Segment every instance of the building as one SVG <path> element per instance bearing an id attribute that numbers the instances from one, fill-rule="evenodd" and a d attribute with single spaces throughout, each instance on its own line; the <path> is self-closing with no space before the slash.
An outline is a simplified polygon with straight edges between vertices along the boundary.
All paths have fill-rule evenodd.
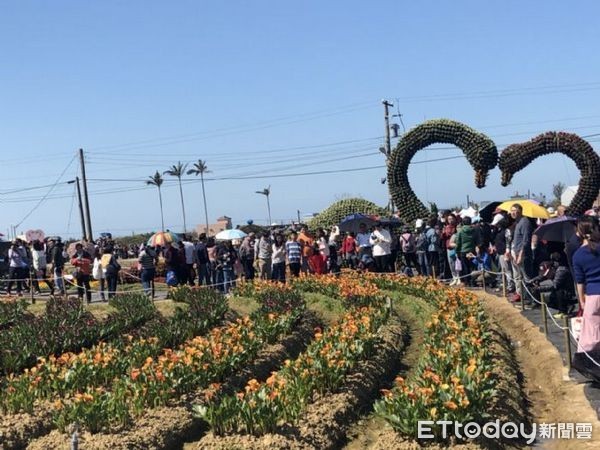
<path id="1" fill-rule="evenodd" d="M 209 228 L 207 232 L 205 224 L 195 226 L 198 234 L 205 233 L 210 236 L 214 236 L 221 231 L 229 229 L 232 229 L 232 225 L 231 218 L 226 216 L 224 216 L 217 218 L 217 222 L 213 224 L 209 224 Z"/>

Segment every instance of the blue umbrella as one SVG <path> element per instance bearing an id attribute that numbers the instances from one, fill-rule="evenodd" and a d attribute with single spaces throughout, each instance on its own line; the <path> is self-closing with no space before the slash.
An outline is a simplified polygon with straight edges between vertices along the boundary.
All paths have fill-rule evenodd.
<path id="1" fill-rule="evenodd" d="M 576 225 L 577 219 L 572 217 L 564 216 L 553 218 L 548 220 L 537 228 L 534 233 L 537 235 L 540 240 L 555 242 L 560 242 L 564 243 L 568 241 L 572 235 L 576 233 Z"/>
<path id="2" fill-rule="evenodd" d="M 340 231 L 343 232 L 358 232 L 360 224 L 364 224 L 368 227 L 372 226 L 377 222 L 373 217 L 358 213 L 354 213 L 343 218 L 339 225 Z"/>
<path id="3" fill-rule="evenodd" d="M 244 232 L 238 229 L 231 229 L 229 230 L 224 230 L 218 233 L 215 237 L 216 240 L 227 240 L 242 239 L 248 235 Z"/>

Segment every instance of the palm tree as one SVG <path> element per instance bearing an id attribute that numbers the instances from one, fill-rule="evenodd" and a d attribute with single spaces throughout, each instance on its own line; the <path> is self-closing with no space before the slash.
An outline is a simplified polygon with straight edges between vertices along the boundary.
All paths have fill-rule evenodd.
<path id="1" fill-rule="evenodd" d="M 196 175 L 196 176 L 200 175 L 201 179 L 203 197 L 205 214 L 206 226 L 206 233 L 209 234 L 209 222 L 208 218 L 206 197 L 205 193 L 204 178 L 204 173 L 210 173 L 207 166 L 206 161 L 199 159 L 198 162 L 193 164 L 193 168 L 187 171 L 187 175 Z"/>
<path id="2" fill-rule="evenodd" d="M 164 225 L 163 207 L 162 200 L 161 187 L 164 181 L 160 173 L 157 171 L 153 176 L 149 176 L 150 179 L 146 181 L 146 184 L 156 186 L 158 189 L 160 206 L 161 216 L 161 223 L 162 227 L 161 230 L 163 233 L 165 228 Z"/>
<path id="3" fill-rule="evenodd" d="M 177 177 L 178 179 L 183 216 L 184 234 L 187 232 L 186 222 L 186 218 L 182 185 L 181 178 L 185 173 L 188 164 L 182 164 L 179 160 L 178 163 L 179 164 L 171 166 L 168 170 L 162 173 L 172 176 Z"/>

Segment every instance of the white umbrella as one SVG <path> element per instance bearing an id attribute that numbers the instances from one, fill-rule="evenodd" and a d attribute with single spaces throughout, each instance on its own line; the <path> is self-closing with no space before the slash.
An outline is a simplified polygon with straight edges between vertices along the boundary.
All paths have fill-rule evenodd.
<path id="1" fill-rule="evenodd" d="M 230 230 L 224 230 L 218 233 L 215 237 L 216 240 L 227 240 L 242 239 L 247 236 L 247 234 L 240 230 L 236 229 L 232 229 Z"/>
<path id="2" fill-rule="evenodd" d="M 467 217 L 474 218 L 477 214 L 477 209 L 476 211 L 473 207 L 469 207 L 469 208 L 461 210 L 459 213 L 460 217 L 462 218 Z"/>

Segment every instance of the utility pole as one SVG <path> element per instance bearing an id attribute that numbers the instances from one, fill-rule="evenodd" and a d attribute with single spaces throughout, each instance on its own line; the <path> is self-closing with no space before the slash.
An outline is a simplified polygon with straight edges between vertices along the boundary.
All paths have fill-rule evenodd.
<path id="1" fill-rule="evenodd" d="M 300 210 L 297 210 L 297 213 L 298 223 L 301 223 Z"/>
<path id="2" fill-rule="evenodd" d="M 68 184 L 75 184 L 77 193 L 78 203 L 82 233 L 82 238 L 86 238 L 86 225 L 85 220 L 82 200 L 79 179 L 78 175 L 74 180 L 69 181 Z"/>
<path id="3" fill-rule="evenodd" d="M 86 177 L 84 156 L 83 149 L 80 148 L 79 151 L 80 163 L 83 185 L 83 190 L 84 202 L 86 221 L 86 228 L 85 239 L 90 243 L 93 239 L 89 201 L 87 186 L 87 181 Z"/>
<path id="4" fill-rule="evenodd" d="M 386 156 L 389 160 L 391 153 L 391 140 L 390 136 L 389 113 L 389 107 L 393 107 L 393 104 L 384 99 L 382 103 L 384 106 L 384 110 L 385 132 L 385 148 Z"/>
<path id="5" fill-rule="evenodd" d="M 386 157 L 386 166 L 390 165 L 389 164 L 389 160 L 391 153 L 391 140 L 390 135 L 389 112 L 389 108 L 394 106 L 393 104 L 384 99 L 383 98 L 382 103 L 384 107 L 385 136 L 385 143 L 383 148 L 380 148 L 380 150 Z M 392 197 L 390 192 L 389 199 L 390 213 L 393 214 L 394 212 L 394 206 Z"/>

